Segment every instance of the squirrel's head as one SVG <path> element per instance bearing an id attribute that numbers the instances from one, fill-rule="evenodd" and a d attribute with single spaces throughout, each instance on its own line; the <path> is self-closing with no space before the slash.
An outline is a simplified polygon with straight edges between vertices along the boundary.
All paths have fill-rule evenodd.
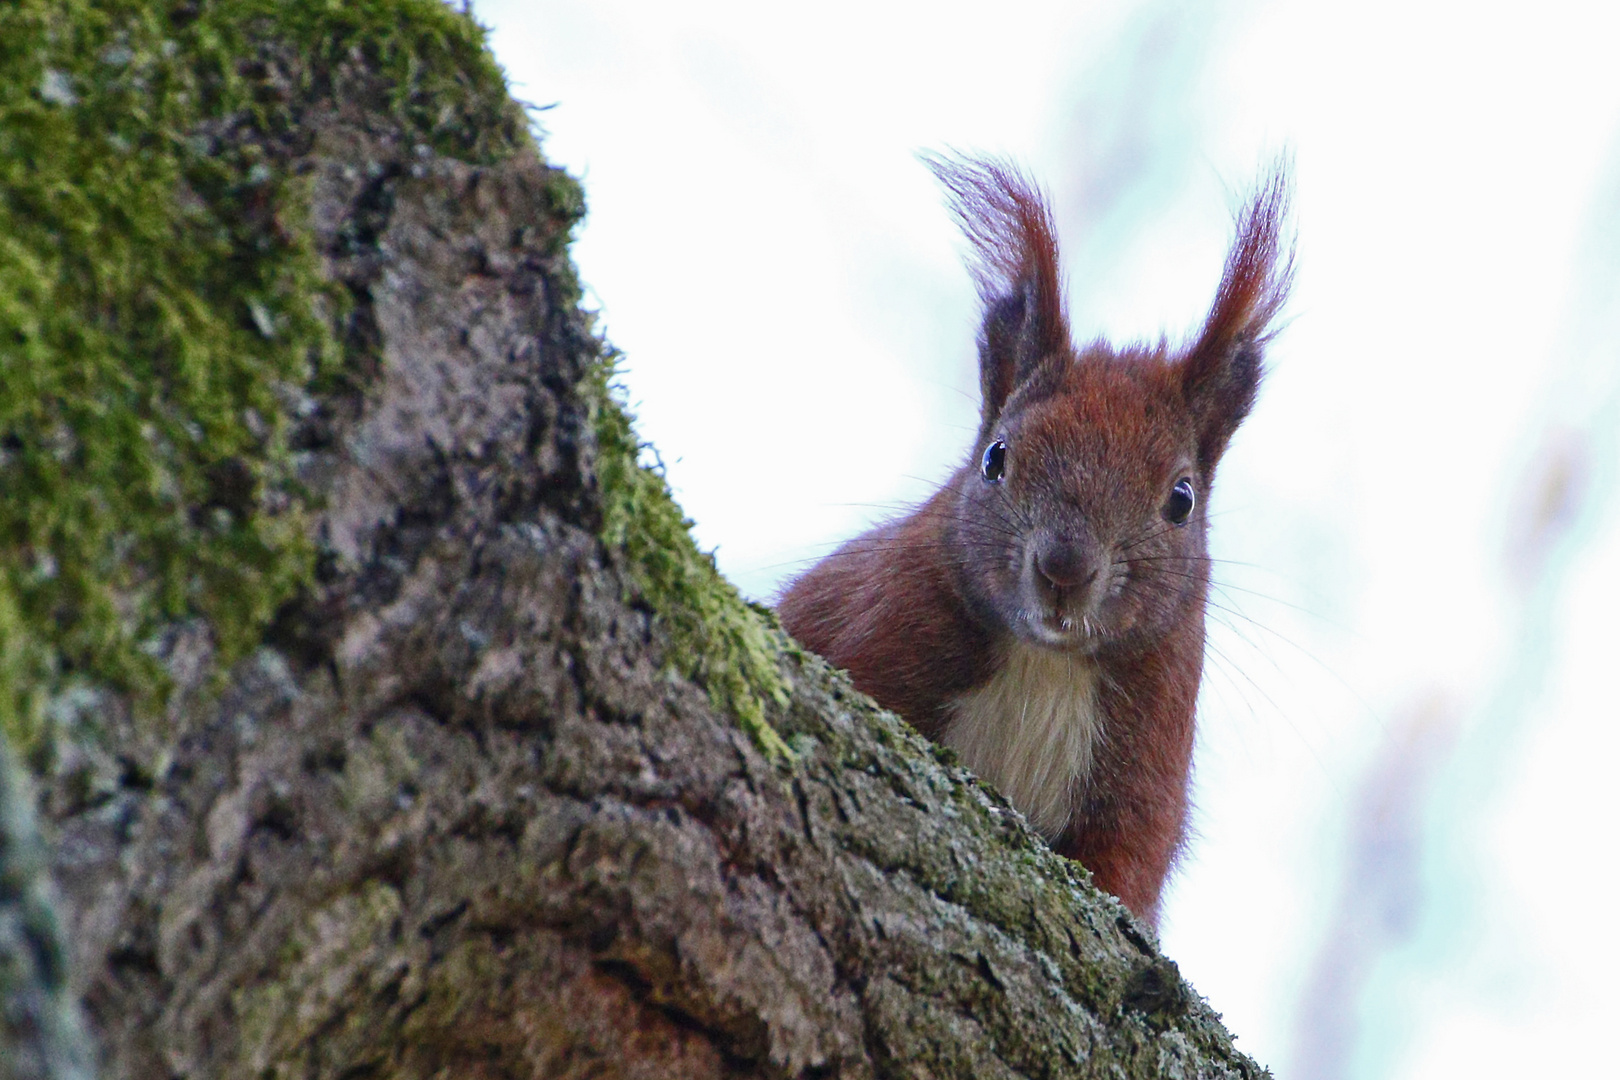
<path id="1" fill-rule="evenodd" d="M 963 593 L 980 617 L 1031 644 L 1090 654 L 1151 644 L 1190 613 L 1200 617 L 1208 579 L 1205 507 L 1219 458 L 1256 399 L 1262 371 L 1262 352 L 1291 280 L 1291 260 L 1281 234 L 1288 193 L 1286 170 L 1275 168 L 1242 214 L 1211 312 L 1191 344 L 1175 352 L 1166 346 L 1114 350 L 1101 342 L 1077 349 L 1070 337 L 1051 213 L 1043 196 L 1016 168 L 998 161 L 930 159 L 978 256 L 975 272 L 985 309 L 980 338 L 981 425 L 968 462 L 951 481 L 957 495 L 948 530 Z"/>

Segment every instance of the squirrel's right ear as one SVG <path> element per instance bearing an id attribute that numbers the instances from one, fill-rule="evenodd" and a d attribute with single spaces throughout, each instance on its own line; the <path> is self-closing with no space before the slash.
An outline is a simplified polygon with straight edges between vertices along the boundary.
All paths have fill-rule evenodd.
<path id="1" fill-rule="evenodd" d="M 1015 166 L 1005 161 L 923 155 L 923 159 L 948 191 L 952 211 L 976 252 L 972 268 L 984 308 L 979 345 L 983 424 L 988 429 L 1013 391 L 1052 356 L 1068 357 L 1071 348 L 1054 229 L 1049 206 L 1041 191 Z"/>

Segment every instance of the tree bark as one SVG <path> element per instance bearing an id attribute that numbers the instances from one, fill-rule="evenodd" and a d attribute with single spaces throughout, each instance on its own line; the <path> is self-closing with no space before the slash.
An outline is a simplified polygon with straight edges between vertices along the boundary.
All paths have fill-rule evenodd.
<path id="1" fill-rule="evenodd" d="M 160 725 L 142 724 L 137 701 L 101 686 L 90 703 L 110 741 L 73 750 L 37 781 L 78 995 L 106 1077 L 272 1076 L 277 1077 L 1251 1077 L 1261 1075 L 1139 924 L 1077 865 L 1052 854 L 1000 797 L 784 636 L 769 613 L 743 605 L 684 536 L 648 548 L 646 521 L 674 513 L 661 482 L 627 460 L 619 405 L 604 389 L 611 360 L 582 309 L 565 242 L 580 210 L 574 186 L 523 145 L 492 165 L 429 150 L 373 101 L 309 80 L 282 85 L 301 118 L 274 167 L 307 177 L 308 220 L 327 275 L 353 300 L 342 334 L 350 372 L 289 405 L 319 560 L 315 581 L 281 611 L 258 649 L 211 681 L 209 626 L 196 618 L 170 627 L 162 656 L 176 683 Z M 273 15 L 256 30 L 272 53 L 282 32 Z M 353 78 L 380 78 L 357 50 Z"/>

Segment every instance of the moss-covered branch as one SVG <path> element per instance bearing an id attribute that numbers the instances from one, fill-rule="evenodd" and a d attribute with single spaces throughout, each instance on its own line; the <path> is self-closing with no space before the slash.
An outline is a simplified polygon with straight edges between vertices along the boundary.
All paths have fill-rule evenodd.
<path id="1" fill-rule="evenodd" d="M 60 1003 L 79 998 L 105 1076 L 1253 1076 L 1259 1074 L 1127 912 L 1041 843 L 1001 799 L 783 635 L 770 614 L 745 604 L 701 553 L 610 388 L 614 355 L 594 336 L 566 246 L 584 207 L 578 185 L 542 162 L 471 21 L 434 0 L 22 3 L 0 13 L 0 477 L 0 684 L 5 735 L 35 773 L 69 962 L 44 983 Z M 0 933 L 0 972 L 20 969 L 22 939 Z M 0 923 L 23 892 L 0 884 Z"/>
<path id="2" fill-rule="evenodd" d="M 39 754 L 49 699 L 75 684 L 109 684 L 160 708 L 168 683 L 159 657 L 166 629 L 191 618 L 203 619 L 223 665 L 253 648 L 280 605 L 311 580 L 314 552 L 286 438 L 304 395 L 356 371 L 355 357 L 342 339 L 347 296 L 329 285 L 310 237 L 306 180 L 294 166 L 309 105 L 337 92 L 346 68 L 364 68 L 378 97 L 370 102 L 409 139 L 468 160 L 494 161 L 528 142 L 476 25 L 434 0 L 326 4 L 236 0 L 174 4 L 21 0 L 0 11 L 0 472 L 0 726 L 30 755 Z"/>

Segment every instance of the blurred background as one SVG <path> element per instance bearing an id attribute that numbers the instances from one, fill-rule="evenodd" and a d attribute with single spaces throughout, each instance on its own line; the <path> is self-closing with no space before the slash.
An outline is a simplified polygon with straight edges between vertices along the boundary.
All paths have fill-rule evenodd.
<path id="1" fill-rule="evenodd" d="M 950 148 L 1011 154 L 1051 189 L 1065 251 L 1077 337 L 1184 339 L 1208 310 L 1237 207 L 1266 163 L 1286 151 L 1295 162 L 1299 281 L 1258 407 L 1224 461 L 1211 518 L 1217 567 L 1195 782 L 1196 833 L 1167 901 L 1162 944 L 1254 1056 L 1284 1079 L 1553 1075 L 1599 1065 L 1620 999 L 1613 878 L 1620 542 L 1614 511 L 1620 371 L 1620 8 L 1596 4 L 1092 2 L 786 5 L 638 0 L 474 0 L 517 95 L 537 107 L 548 157 L 583 178 L 591 210 L 574 251 L 607 337 L 626 354 L 622 381 L 701 542 L 749 596 L 769 603 L 786 580 L 847 537 L 925 497 L 959 462 L 976 427 L 975 301 L 956 231 L 916 150 Z"/>

